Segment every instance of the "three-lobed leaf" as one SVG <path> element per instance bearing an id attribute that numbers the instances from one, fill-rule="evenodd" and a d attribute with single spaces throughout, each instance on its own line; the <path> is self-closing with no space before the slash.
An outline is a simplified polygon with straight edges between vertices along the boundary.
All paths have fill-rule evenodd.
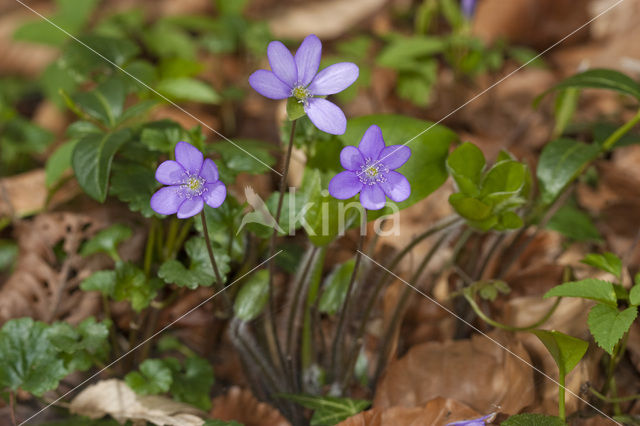
<path id="1" fill-rule="evenodd" d="M 163 393 L 169 391 L 172 383 L 172 371 L 162 360 L 156 359 L 147 359 L 140 364 L 139 371 L 135 371 L 128 373 L 125 377 L 125 381 L 129 387 L 137 393 L 143 395 L 151 395 Z"/>
<path id="2" fill-rule="evenodd" d="M 617 307 L 603 304 L 597 304 L 589 311 L 588 320 L 589 329 L 597 344 L 608 353 L 612 355 L 615 346 L 629 329 L 637 316 L 638 306 L 632 306 L 620 312 Z"/>
<path id="3" fill-rule="evenodd" d="M 187 241 L 185 245 L 185 249 L 190 260 L 190 264 L 188 268 L 183 265 L 180 261 L 172 259 L 167 261 L 162 264 L 158 272 L 158 276 L 166 282 L 193 289 L 199 286 L 211 286 L 216 280 L 208 253 L 205 240 L 199 237 L 194 237 Z M 229 263 L 230 261 L 229 256 L 221 250 L 216 247 L 214 249 L 214 257 L 223 281 L 230 269 Z"/>

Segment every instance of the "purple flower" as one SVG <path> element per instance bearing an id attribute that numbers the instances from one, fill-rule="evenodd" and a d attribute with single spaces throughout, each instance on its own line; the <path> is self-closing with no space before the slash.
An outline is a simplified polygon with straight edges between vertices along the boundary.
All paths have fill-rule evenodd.
<path id="1" fill-rule="evenodd" d="M 371 125 L 363 136 L 358 147 L 350 146 L 344 147 L 340 154 L 340 162 L 346 170 L 338 174 L 330 181 L 328 189 L 333 197 L 339 199 L 348 199 L 360 192 L 360 201 L 364 208 L 370 210 L 378 210 L 384 207 L 387 197 L 396 202 L 404 201 L 409 197 L 411 190 L 408 180 L 401 174 L 393 170 L 402 166 L 411 156 L 411 150 L 403 145 L 394 145 L 386 146 L 380 128 L 376 125 Z"/>
<path id="2" fill-rule="evenodd" d="M 487 420 L 491 417 L 495 417 L 495 412 L 480 418 L 470 420 L 466 420 L 449 423 L 445 426 L 485 426 L 485 420 Z"/>
<path id="3" fill-rule="evenodd" d="M 334 134 L 343 134 L 346 129 L 346 117 L 339 107 L 323 98 L 323 96 L 334 94 L 346 89 L 358 78 L 359 70 L 355 64 L 345 62 L 332 65 L 318 72 L 321 57 L 322 43 L 316 35 L 309 35 L 304 40 L 294 56 L 280 41 L 272 41 L 268 47 L 268 58 L 272 71 L 264 70 L 258 70 L 249 77 L 249 83 L 257 92 L 270 99 L 284 99 L 292 97 L 304 106 L 304 111 L 317 128 L 327 133 Z"/>
<path id="4" fill-rule="evenodd" d="M 186 142 L 179 142 L 175 148 L 175 155 L 176 161 L 170 160 L 161 163 L 156 171 L 155 177 L 162 184 L 169 185 L 158 190 L 152 197 L 150 203 L 152 209 L 159 214 L 168 215 L 177 213 L 177 217 L 182 219 L 191 217 L 201 212 L 205 202 L 211 207 L 216 208 L 222 204 L 226 197 L 226 186 L 219 180 L 219 174 L 216 166 L 211 159 L 203 159 L 203 155 L 197 148 Z"/>
<path id="5" fill-rule="evenodd" d="M 461 0 L 461 9 L 463 14 L 467 19 L 471 19 L 473 17 L 477 3 L 477 0 Z"/>

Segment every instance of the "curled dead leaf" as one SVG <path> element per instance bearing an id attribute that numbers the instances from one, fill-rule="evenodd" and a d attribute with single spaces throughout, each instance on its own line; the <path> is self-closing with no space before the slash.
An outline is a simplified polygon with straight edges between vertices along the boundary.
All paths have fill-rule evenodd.
<path id="1" fill-rule="evenodd" d="M 488 335 L 500 343 L 503 347 L 483 336 L 475 335 L 470 339 L 442 343 L 432 342 L 412 347 L 404 357 L 390 363 L 378 386 L 373 404 L 373 408 L 386 408 L 394 406 L 414 407 L 419 406 L 436 397 L 442 397 L 455 399 L 468 405 L 478 412 L 485 413 L 499 411 L 511 414 L 517 413 L 534 401 L 534 391 L 533 370 L 525 363 L 530 363 L 530 358 L 523 345 L 512 336 L 504 333 L 493 332 Z M 510 350 L 522 360 L 508 353 L 504 347 Z"/>
<path id="2" fill-rule="evenodd" d="M 451 422 L 482 417 L 481 414 L 464 404 L 452 399 L 436 398 L 429 401 L 422 407 L 410 407 L 396 406 L 388 408 L 375 408 L 362 412 L 343 421 L 337 426 L 393 426 L 397 425 L 412 426 L 428 425 L 437 426 L 443 426 Z"/>
<path id="3" fill-rule="evenodd" d="M 281 413 L 266 403 L 258 401 L 249 390 L 243 389 L 235 386 L 230 388 L 227 394 L 214 398 L 212 402 L 213 406 L 210 412 L 211 417 L 222 420 L 228 421 L 235 420 L 247 426 L 290 426 L 290 423 L 283 417 Z"/>
<path id="4" fill-rule="evenodd" d="M 204 422 L 201 417 L 204 413 L 187 404 L 177 402 L 165 397 L 154 395 L 142 396 L 138 395 L 123 381 L 116 379 L 109 379 L 97 383 L 86 388 L 73 399 L 70 405 L 70 412 L 96 420 L 108 414 L 122 424 L 127 420 L 137 421 L 144 420 L 160 426 L 201 426 Z"/>

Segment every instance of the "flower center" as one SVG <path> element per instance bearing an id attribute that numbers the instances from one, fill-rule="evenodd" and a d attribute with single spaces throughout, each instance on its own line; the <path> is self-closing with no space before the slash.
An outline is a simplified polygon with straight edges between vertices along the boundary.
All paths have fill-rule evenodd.
<path id="1" fill-rule="evenodd" d="M 202 195 L 202 194 L 206 189 L 204 185 L 206 180 L 200 176 L 196 174 L 186 174 L 186 175 L 181 186 L 181 195 L 185 198 L 191 199 L 196 196 Z"/>
<path id="2" fill-rule="evenodd" d="M 372 185 L 382 183 L 388 181 L 386 176 L 389 171 L 388 167 L 381 163 L 371 159 L 367 158 L 364 163 L 361 167 L 359 173 L 357 174 L 361 183 L 368 185 Z"/>
<path id="3" fill-rule="evenodd" d="M 311 94 L 307 88 L 302 85 L 298 85 L 292 89 L 291 95 L 297 99 L 299 103 L 302 103 L 306 105 L 307 101 L 307 100 L 311 95 Z"/>

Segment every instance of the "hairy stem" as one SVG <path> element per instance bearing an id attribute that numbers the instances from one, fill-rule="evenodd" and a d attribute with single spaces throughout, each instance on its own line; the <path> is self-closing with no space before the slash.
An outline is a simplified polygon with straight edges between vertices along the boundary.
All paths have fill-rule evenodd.
<path id="1" fill-rule="evenodd" d="M 203 209 L 200 214 L 203 230 L 204 236 L 206 243 L 208 253 L 212 266 L 216 279 L 217 284 L 216 289 L 218 291 L 222 291 L 225 286 L 218 268 L 214 255 L 212 246 L 209 235 L 205 215 Z M 226 292 L 222 292 L 223 299 L 223 303 L 225 307 L 226 313 L 230 314 L 231 302 L 227 293 Z"/>

